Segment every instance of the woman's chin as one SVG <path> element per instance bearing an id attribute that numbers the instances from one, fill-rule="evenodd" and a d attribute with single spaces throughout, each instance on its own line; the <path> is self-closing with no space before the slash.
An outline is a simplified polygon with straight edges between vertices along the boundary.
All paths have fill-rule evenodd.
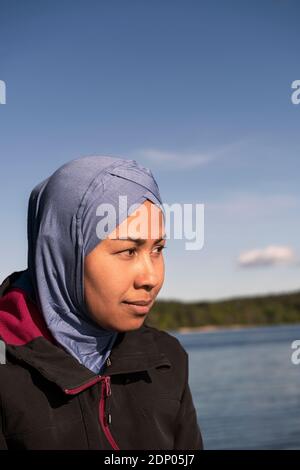
<path id="1" fill-rule="evenodd" d="M 142 327 L 147 316 L 147 315 L 140 315 L 137 317 L 133 318 L 129 321 L 128 322 L 124 322 L 122 325 L 118 325 L 118 327 L 116 327 L 116 331 L 120 332 L 124 332 L 136 330 Z"/>

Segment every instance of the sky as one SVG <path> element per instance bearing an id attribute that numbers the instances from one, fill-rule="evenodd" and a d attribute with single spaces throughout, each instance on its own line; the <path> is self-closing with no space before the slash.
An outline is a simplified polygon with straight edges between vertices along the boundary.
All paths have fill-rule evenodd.
<path id="1" fill-rule="evenodd" d="M 1 219 L 0 246 L 0 281 L 12 272 L 25 269 L 27 262 L 26 216 L 28 198 L 33 187 L 67 161 L 87 155 L 108 155 L 134 159 L 142 165 L 150 168 L 159 186 L 163 201 L 168 204 L 204 204 L 204 244 L 201 250 L 186 250 L 184 240 L 168 239 L 165 253 L 166 277 L 159 298 L 189 301 L 212 300 L 299 290 L 300 254 L 300 188 L 299 184 L 300 106 L 292 102 L 292 82 L 300 79 L 299 50 L 300 32 L 299 23 L 300 3 L 296 0 L 59 0 L 25 0 L 0 0 L 0 197 Z M 1 83 L 6 85 L 5 105 L 1 99 Z"/>

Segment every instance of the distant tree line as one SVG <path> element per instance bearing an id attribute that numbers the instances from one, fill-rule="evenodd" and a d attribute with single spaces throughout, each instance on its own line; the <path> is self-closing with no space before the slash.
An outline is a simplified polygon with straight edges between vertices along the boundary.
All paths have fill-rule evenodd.
<path id="1" fill-rule="evenodd" d="M 239 298 L 217 301 L 187 303 L 187 302 L 161 300 L 156 302 L 151 311 L 149 316 L 146 321 L 146 324 L 165 330 L 174 330 L 185 327 L 221 326 L 244 325 L 268 325 L 292 323 L 300 323 L 300 291 L 293 293 Z"/>

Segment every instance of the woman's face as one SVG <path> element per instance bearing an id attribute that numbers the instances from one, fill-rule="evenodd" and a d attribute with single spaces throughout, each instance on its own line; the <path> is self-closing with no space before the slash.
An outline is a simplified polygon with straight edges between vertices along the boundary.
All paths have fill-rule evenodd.
<path id="1" fill-rule="evenodd" d="M 106 239 L 102 241 L 85 257 L 84 270 L 84 281 L 85 301 L 91 317 L 102 327 L 108 330 L 123 332 L 137 329 L 141 327 L 161 288 L 164 280 L 164 261 L 162 251 L 165 244 L 165 237 L 163 215 L 159 208 L 146 199 L 145 203 L 116 228 Z M 136 223 L 137 217 L 143 228 L 142 236 L 137 236 L 138 232 Z M 143 306 L 134 304 L 137 302 L 146 302 L 149 304 Z M 129 237 L 138 240 L 134 241 L 128 240 Z"/>

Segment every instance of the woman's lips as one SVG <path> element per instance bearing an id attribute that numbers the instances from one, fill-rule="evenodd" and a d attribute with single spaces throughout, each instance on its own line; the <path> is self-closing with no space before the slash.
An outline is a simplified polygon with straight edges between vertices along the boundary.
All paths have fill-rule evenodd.
<path id="1" fill-rule="evenodd" d="M 123 303 L 129 307 L 127 308 L 129 308 L 136 313 L 145 315 L 146 314 L 148 313 L 150 309 L 151 301 L 144 305 L 139 305 L 134 303 L 124 302 Z"/>

